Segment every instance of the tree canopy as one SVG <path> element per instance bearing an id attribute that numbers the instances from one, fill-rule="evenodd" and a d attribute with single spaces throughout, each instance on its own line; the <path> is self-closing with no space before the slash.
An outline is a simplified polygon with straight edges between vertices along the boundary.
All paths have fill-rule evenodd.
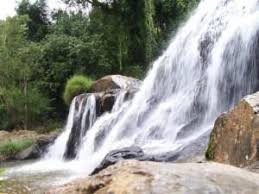
<path id="1" fill-rule="evenodd" d="M 178 26 L 196 5 L 199 0 L 109 0 L 105 1 L 97 0 L 62 0 L 69 6 L 76 6 L 80 8 L 73 12 L 69 9 L 49 11 L 45 0 L 36 0 L 33 4 L 28 0 L 22 0 L 17 7 L 17 15 L 0 22 L 0 118 L 0 129 L 27 128 L 34 128 L 50 120 L 64 120 L 67 108 L 63 99 L 63 94 L 67 80 L 74 75 L 84 75 L 92 79 L 97 79 L 108 74 L 122 74 L 139 78 L 143 77 L 149 65 L 160 53 L 164 46 Z M 88 8 L 88 13 L 85 12 L 84 8 Z"/>

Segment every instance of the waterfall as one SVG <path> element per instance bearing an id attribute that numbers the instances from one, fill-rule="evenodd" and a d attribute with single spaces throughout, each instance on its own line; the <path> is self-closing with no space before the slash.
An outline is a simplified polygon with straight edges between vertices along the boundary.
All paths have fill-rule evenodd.
<path id="1" fill-rule="evenodd" d="M 76 161 L 82 161 L 89 172 L 95 168 L 109 151 L 134 145 L 142 148 L 146 153 L 157 154 L 180 150 L 189 146 L 211 130 L 213 123 L 219 114 L 229 109 L 245 95 L 257 89 L 257 77 L 258 53 L 259 21 L 259 0 L 202 0 L 197 8 L 185 25 L 181 27 L 177 34 L 171 41 L 166 51 L 154 62 L 141 87 L 132 100 L 124 102 L 123 93 L 117 98 L 113 110 L 109 113 L 104 114 L 96 120 L 94 115 L 89 124 L 85 126 L 86 114 L 95 115 L 96 110 L 94 98 L 87 98 L 87 102 L 81 99 L 77 103 L 78 97 L 72 102 L 66 128 L 46 155 L 50 157 L 62 158 L 66 151 L 66 146 L 69 141 L 69 136 L 72 131 L 72 125 L 79 119 L 80 127 L 80 140 L 76 148 Z M 83 118 L 78 118 L 77 112 Z"/>
<path id="2" fill-rule="evenodd" d="M 96 100 L 95 95 L 81 95 L 74 98 L 71 104 L 69 112 L 68 120 L 64 131 L 57 139 L 54 144 L 49 149 L 45 157 L 46 158 L 57 159 L 61 160 L 64 158 L 74 158 L 82 142 L 82 140 L 86 133 L 89 128 L 91 128 L 96 119 Z"/>

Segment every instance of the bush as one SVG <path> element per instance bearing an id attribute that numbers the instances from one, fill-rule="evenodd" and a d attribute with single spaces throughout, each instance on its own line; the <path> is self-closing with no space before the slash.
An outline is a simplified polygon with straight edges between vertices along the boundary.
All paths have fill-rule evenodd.
<path id="1" fill-rule="evenodd" d="M 69 105 L 74 97 L 80 94 L 87 92 L 91 86 L 93 82 L 93 80 L 87 77 L 79 75 L 76 75 L 74 76 L 68 80 L 66 84 L 64 93 L 63 97 L 66 104 Z"/>
<path id="2" fill-rule="evenodd" d="M 0 143 L 0 154 L 9 157 L 7 156 L 11 156 L 29 147 L 34 144 L 33 140 L 29 139 L 24 139 L 22 140 L 10 140 Z"/>

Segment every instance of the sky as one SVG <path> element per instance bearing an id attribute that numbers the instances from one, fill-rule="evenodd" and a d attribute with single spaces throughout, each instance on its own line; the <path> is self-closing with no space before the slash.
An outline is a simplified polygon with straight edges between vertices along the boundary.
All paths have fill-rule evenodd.
<path id="1" fill-rule="evenodd" d="M 14 16 L 15 14 L 15 10 L 17 3 L 15 3 L 21 1 L 19 0 L 0 0 L 0 20 L 4 19 L 9 16 Z M 65 5 L 60 1 L 62 0 L 47 0 L 48 5 L 50 9 L 65 8 Z M 31 2 L 34 2 L 36 0 L 31 0 Z"/>

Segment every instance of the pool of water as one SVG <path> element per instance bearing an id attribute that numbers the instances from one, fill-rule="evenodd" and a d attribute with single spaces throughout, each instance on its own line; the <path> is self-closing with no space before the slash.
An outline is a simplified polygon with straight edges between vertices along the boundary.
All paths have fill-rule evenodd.
<path id="1" fill-rule="evenodd" d="M 53 187 L 64 184 L 75 179 L 86 175 L 81 172 L 76 170 L 76 164 L 53 161 L 30 161 L 22 162 L 16 161 L 14 162 L 9 162 L 1 163 L 0 167 L 5 169 L 4 173 L 0 174 L 0 193 L 13 194 L 31 194 L 29 193 L 38 194 L 42 194 L 46 191 Z"/>

